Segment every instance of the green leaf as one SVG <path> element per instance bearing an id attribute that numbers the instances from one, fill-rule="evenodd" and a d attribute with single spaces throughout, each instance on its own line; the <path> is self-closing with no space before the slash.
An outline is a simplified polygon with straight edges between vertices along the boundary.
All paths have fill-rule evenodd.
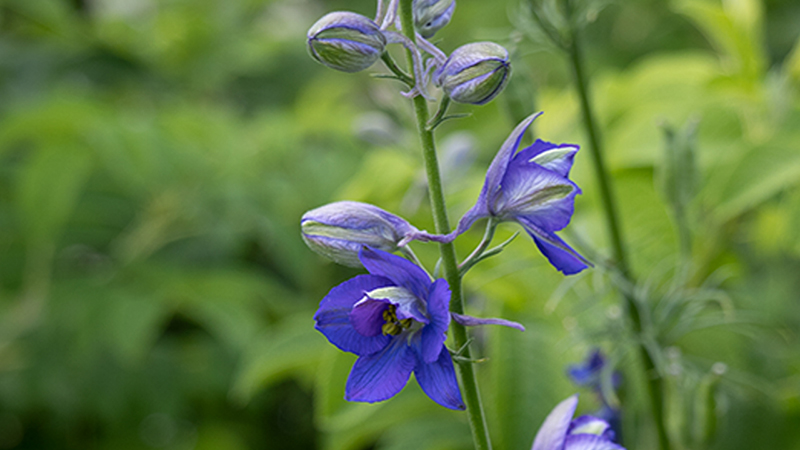
<path id="1" fill-rule="evenodd" d="M 234 381 L 231 393 L 234 399 L 241 403 L 245 403 L 260 390 L 275 382 L 290 376 L 298 376 L 304 373 L 313 374 L 323 356 L 325 351 L 335 351 L 326 340 L 314 327 L 311 313 L 303 313 L 285 319 L 277 326 L 266 331 L 260 336 L 254 339 L 245 354 L 241 368 Z"/>
<path id="2" fill-rule="evenodd" d="M 361 167 L 351 181 L 343 187 L 338 197 L 378 204 L 386 205 L 402 197 L 411 184 L 417 174 L 417 162 L 408 155 L 394 151 L 376 151 L 367 154 Z"/>
<path id="3" fill-rule="evenodd" d="M 762 26 L 763 15 L 761 2 L 757 0 L 747 0 L 725 1 L 720 3 L 701 0 L 677 0 L 672 3 L 676 10 L 692 19 L 706 36 L 733 65 L 738 75 L 742 77 L 745 82 L 751 83 L 757 81 L 764 73 L 767 66 L 767 59 L 764 49 Z"/>
<path id="4" fill-rule="evenodd" d="M 553 407 L 573 392 L 564 373 L 565 361 L 557 343 L 561 333 L 550 323 L 540 321 L 534 324 L 526 323 L 527 330 L 523 333 L 492 326 L 490 333 L 488 354 L 491 373 L 490 383 L 484 383 L 484 390 L 492 394 L 486 398 L 487 407 L 491 411 L 490 420 L 494 441 L 497 448 L 530 448 L 538 427 Z"/>
<path id="5" fill-rule="evenodd" d="M 67 221 L 77 202 L 81 191 L 92 169 L 92 158 L 81 148 L 67 145 L 63 147 L 48 147 L 35 152 L 30 156 L 31 159 L 21 172 L 17 188 L 17 204 L 20 217 L 21 230 L 26 236 L 30 244 L 37 245 L 45 242 L 50 243 L 54 241 Z"/>
<path id="6" fill-rule="evenodd" d="M 765 144 L 751 147 L 744 156 L 734 163 L 729 164 L 710 174 L 704 196 L 705 203 L 712 208 L 713 219 L 716 224 L 724 223 L 759 205 L 784 190 L 800 183 L 800 154 L 797 150 L 796 144 L 798 136 L 794 134 Z"/>

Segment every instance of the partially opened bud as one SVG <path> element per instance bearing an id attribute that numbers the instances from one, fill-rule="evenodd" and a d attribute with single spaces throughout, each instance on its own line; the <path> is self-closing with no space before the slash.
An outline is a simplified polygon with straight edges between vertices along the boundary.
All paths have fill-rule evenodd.
<path id="1" fill-rule="evenodd" d="M 342 201 L 325 205 L 304 214 L 301 220 L 302 237 L 308 246 L 317 253 L 343 265 L 360 268 L 361 264 L 358 255 L 362 247 L 366 246 L 392 253 L 398 249 L 398 243 L 408 236 L 419 231 L 402 218 L 369 204 L 350 201 Z"/>
<path id="2" fill-rule="evenodd" d="M 386 39 L 378 25 L 365 16 L 350 12 L 333 12 L 324 16 L 311 27 L 308 32 L 308 47 L 312 57 L 323 64 L 334 69 L 346 72 L 356 72 L 367 68 L 380 58 L 386 45 Z"/>
<path id="3" fill-rule="evenodd" d="M 451 18 L 455 8 L 455 0 L 414 0 L 413 5 L 413 13 L 415 28 L 424 38 L 430 38 L 439 30 L 448 24 Z"/>
<path id="4" fill-rule="evenodd" d="M 499 94 L 505 86 L 511 73 L 508 51 L 500 45 L 490 42 L 480 42 L 465 45 L 453 51 L 444 64 L 437 72 L 434 80 L 453 101 L 479 105 L 487 103 Z"/>

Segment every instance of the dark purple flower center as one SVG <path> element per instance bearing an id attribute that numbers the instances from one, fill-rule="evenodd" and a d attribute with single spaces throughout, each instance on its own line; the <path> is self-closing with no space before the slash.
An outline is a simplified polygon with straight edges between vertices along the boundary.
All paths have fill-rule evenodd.
<path id="1" fill-rule="evenodd" d="M 429 321 L 427 317 L 425 304 L 409 291 L 397 286 L 382 287 L 365 293 L 364 298 L 355 304 L 349 315 L 351 324 L 358 333 L 368 337 L 382 335 L 396 336 L 407 330 L 413 332 Z"/>

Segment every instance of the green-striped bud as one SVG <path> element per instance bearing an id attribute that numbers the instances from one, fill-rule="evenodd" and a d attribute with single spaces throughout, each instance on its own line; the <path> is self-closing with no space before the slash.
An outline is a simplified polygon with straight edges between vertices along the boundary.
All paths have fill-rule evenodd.
<path id="1" fill-rule="evenodd" d="M 340 264 L 352 267 L 360 267 L 359 251 L 365 246 L 389 252 L 396 251 L 401 241 L 408 236 L 416 236 L 419 231 L 405 220 L 373 205 L 359 202 L 341 201 L 325 205 L 305 213 L 301 220 L 302 238 L 313 251 Z"/>
<path id="2" fill-rule="evenodd" d="M 499 94 L 505 86 L 511 74 L 511 70 L 508 51 L 500 45 L 490 42 L 481 42 L 464 45 L 453 51 L 444 64 L 436 73 L 434 77 L 435 84 L 441 87 L 452 100 L 457 102 L 480 105 L 487 103 Z"/>
<path id="3" fill-rule="evenodd" d="M 324 16 L 310 28 L 307 35 L 309 51 L 313 58 L 325 65 L 334 69 L 346 72 L 358 72 L 369 67 L 379 59 L 385 48 L 387 41 L 379 26 L 367 17 L 351 12 L 333 12 Z"/>

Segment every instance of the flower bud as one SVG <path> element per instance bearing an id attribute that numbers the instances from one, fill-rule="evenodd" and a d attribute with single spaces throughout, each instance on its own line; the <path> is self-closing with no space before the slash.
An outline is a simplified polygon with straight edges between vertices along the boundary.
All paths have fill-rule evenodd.
<path id="1" fill-rule="evenodd" d="M 419 34 L 425 38 L 430 38 L 439 30 L 448 24 L 451 18 L 455 8 L 455 0 L 414 0 L 413 5 L 413 14 L 415 27 Z"/>
<path id="2" fill-rule="evenodd" d="M 350 12 L 333 12 L 324 16 L 310 28 L 307 35 L 309 51 L 313 58 L 325 65 L 334 69 L 346 72 L 356 72 L 367 68 L 373 64 L 382 54 L 386 45 L 386 39 L 377 24 L 365 16 Z"/>
<path id="3" fill-rule="evenodd" d="M 342 201 L 325 205 L 304 214 L 301 220 L 302 238 L 313 251 L 340 264 L 352 267 L 361 267 L 358 255 L 362 247 L 367 246 L 388 252 L 392 252 L 398 249 L 398 243 L 408 236 L 419 231 L 402 218 L 369 204 L 350 201 Z"/>
<path id="4" fill-rule="evenodd" d="M 453 51 L 444 64 L 435 74 L 435 81 L 453 101 L 479 105 L 487 103 L 500 93 L 506 84 L 511 74 L 511 69 L 507 50 L 498 44 L 487 42 L 480 42 L 465 45 Z"/>

